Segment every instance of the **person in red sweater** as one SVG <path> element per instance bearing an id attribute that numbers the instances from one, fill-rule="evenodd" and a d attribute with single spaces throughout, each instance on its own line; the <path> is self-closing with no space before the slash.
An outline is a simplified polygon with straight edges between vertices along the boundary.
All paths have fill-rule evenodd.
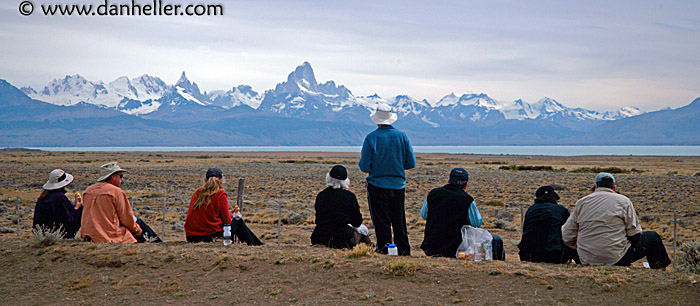
<path id="1" fill-rule="evenodd" d="M 227 195 L 222 186 L 224 182 L 222 170 L 215 168 L 210 168 L 206 173 L 205 182 L 203 186 L 197 189 L 192 196 L 184 227 L 185 228 L 186 238 L 188 242 L 211 242 L 216 238 L 223 239 L 223 228 L 224 224 L 231 224 L 231 234 L 237 236 L 241 242 L 244 242 L 250 245 L 262 245 L 262 243 L 250 229 L 246 225 L 242 219 L 238 206 L 234 207 L 233 211 L 229 213 L 229 208 Z"/>

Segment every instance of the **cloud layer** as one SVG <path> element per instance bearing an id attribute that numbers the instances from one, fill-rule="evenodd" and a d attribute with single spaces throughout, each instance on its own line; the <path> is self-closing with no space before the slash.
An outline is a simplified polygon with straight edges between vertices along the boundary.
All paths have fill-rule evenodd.
<path id="1" fill-rule="evenodd" d="M 408 1 L 240 1 L 224 3 L 225 15 L 206 17 L 114 17 L 42 16 L 37 12 L 27 17 L 19 15 L 16 2 L 0 5 L 0 71 L 1 77 L 19 86 L 29 85 L 40 88 L 54 78 L 78 72 L 90 80 L 110 81 L 122 75 L 137 76 L 146 73 L 162 77 L 166 82 L 174 83 L 183 70 L 205 90 L 226 89 L 241 84 L 249 84 L 259 91 L 271 88 L 304 60 L 313 64 L 319 82 L 331 79 L 347 86 L 357 95 L 379 94 L 386 97 L 404 94 L 433 101 L 450 92 L 484 92 L 497 99 L 534 101 L 545 96 L 552 97 L 569 106 L 608 110 L 627 105 L 635 105 L 646 111 L 685 105 L 699 95 L 700 39 L 700 1 L 613 3 L 606 1 L 565 2 L 557 1 L 529 1 L 515 4 L 509 1 L 434 1 L 423 3 Z M 85 4 L 99 4 L 104 2 L 84 0 Z"/>

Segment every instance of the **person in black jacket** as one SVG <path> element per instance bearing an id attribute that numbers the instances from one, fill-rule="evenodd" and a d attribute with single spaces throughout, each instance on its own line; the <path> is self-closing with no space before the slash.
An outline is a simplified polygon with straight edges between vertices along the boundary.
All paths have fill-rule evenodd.
<path id="1" fill-rule="evenodd" d="M 563 243 L 561 231 L 561 227 L 569 217 L 570 213 L 565 207 L 557 204 L 560 197 L 551 186 L 542 186 L 536 192 L 535 204 L 528 209 L 524 218 L 522 239 L 518 246 L 521 261 L 554 263 L 559 264 L 568 262 L 572 259 L 579 264 L 579 260 L 576 250 L 570 248 Z"/>
<path id="2" fill-rule="evenodd" d="M 65 187 L 73 181 L 73 176 L 60 169 L 55 169 L 50 174 L 49 179 L 43 186 L 43 191 L 38 198 L 35 207 L 33 219 L 33 228 L 42 228 L 46 230 L 55 231 L 60 230 L 63 234 L 63 238 L 74 238 L 81 225 L 82 208 L 82 200 L 79 196 L 75 205 L 65 195 L 66 191 Z"/>
<path id="3" fill-rule="evenodd" d="M 448 185 L 431 190 L 421 209 L 421 217 L 426 220 L 426 224 L 423 241 L 421 247 L 427 256 L 434 256 L 455 257 L 457 250 L 462 242 L 461 228 L 465 225 L 469 225 L 479 228 L 482 224 L 482 218 L 475 201 L 466 191 L 468 183 L 468 172 L 462 168 L 453 168 L 450 173 Z M 502 240 L 500 236 L 492 234 L 492 245 L 493 259 L 500 260 L 505 260 L 505 253 Z"/>
<path id="4" fill-rule="evenodd" d="M 315 203 L 316 219 L 316 226 L 311 236 L 311 240 L 312 244 L 323 245 L 334 248 L 353 248 L 358 242 L 363 242 L 371 245 L 368 235 L 368 230 L 362 223 L 362 215 L 359 209 L 359 205 L 355 195 L 351 192 L 347 190 L 349 187 L 349 180 L 347 176 L 347 170 L 342 165 L 335 165 L 326 176 L 326 185 L 329 186 L 317 195 Z"/>

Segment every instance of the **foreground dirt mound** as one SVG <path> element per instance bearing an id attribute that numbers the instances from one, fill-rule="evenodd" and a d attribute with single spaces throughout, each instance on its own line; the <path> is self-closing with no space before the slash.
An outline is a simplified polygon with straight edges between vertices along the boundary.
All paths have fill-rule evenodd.
<path id="1" fill-rule="evenodd" d="M 128 245 L 64 241 L 48 247 L 39 247 L 31 240 L 4 237 L 0 239 L 0 265 L 4 270 L 0 279 L 0 296 L 4 305 L 105 305 L 206 304 L 241 305 L 255 304 L 272 305 L 388 304 L 435 305 L 463 304 L 472 305 L 694 305 L 700 298 L 700 285 L 696 276 L 681 273 L 650 270 L 637 267 L 594 267 L 522 263 L 518 261 L 469 263 L 455 259 L 419 257 L 392 257 L 364 252 L 340 251 L 320 247 L 267 245 L 259 247 L 236 245 L 226 247 L 219 243 L 203 244 L 189 244 L 182 242 Z"/>
<path id="2" fill-rule="evenodd" d="M 639 261 L 632 267 L 594 267 L 522 263 L 518 259 L 516 246 L 520 239 L 521 214 L 532 204 L 534 190 L 541 185 L 554 185 L 564 206 L 572 210 L 577 199 L 589 193 L 595 170 L 588 169 L 619 167 L 618 190 L 632 199 L 644 230 L 654 230 L 660 233 L 671 256 L 675 231 L 678 244 L 700 240 L 700 177 L 693 176 L 700 168 L 700 157 L 577 156 L 573 157 L 418 154 L 418 167 L 407 172 L 406 215 L 413 257 L 398 258 L 333 250 L 308 246 L 314 220 L 313 204 L 316 194 L 324 188 L 324 176 L 334 163 L 348 167 L 352 191 L 357 195 L 364 219 L 373 237 L 363 175 L 357 167 L 358 153 L 272 152 L 268 153 L 194 152 L 0 152 L 0 261 L 0 305 L 161 305 L 165 304 L 284 305 L 375 304 L 426 305 L 697 305 L 700 298 L 699 276 L 675 272 L 644 269 Z M 50 170 L 60 167 L 76 177 L 68 191 L 83 191 L 98 178 L 100 164 L 116 160 L 129 171 L 122 186 L 130 199 L 136 215 L 142 218 L 167 241 L 162 244 L 118 245 L 68 241 L 46 247 L 38 247 L 30 235 L 34 205 Z M 426 258 L 420 249 L 425 223 L 418 213 L 428 191 L 445 183 L 450 169 L 459 166 L 470 171 L 469 193 L 474 197 L 484 218 L 484 228 L 503 237 L 508 261 L 470 264 L 454 259 Z M 229 180 L 225 186 L 233 202 L 239 177 L 245 177 L 244 220 L 267 245 L 260 247 L 237 245 L 225 247 L 220 243 L 194 245 L 185 243 L 183 226 L 191 194 L 199 186 L 208 167 L 221 167 Z M 276 223 L 281 213 L 282 225 L 279 249 Z M 499 169 L 505 165 L 509 169 L 553 169 L 545 171 Z M 672 221 L 677 213 L 677 229 Z"/>

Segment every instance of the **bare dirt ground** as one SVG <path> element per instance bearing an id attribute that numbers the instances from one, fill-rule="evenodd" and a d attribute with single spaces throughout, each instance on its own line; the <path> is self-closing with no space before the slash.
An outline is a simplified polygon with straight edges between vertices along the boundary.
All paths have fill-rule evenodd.
<path id="1" fill-rule="evenodd" d="M 662 271 L 644 269 L 639 262 L 629 268 L 521 263 L 518 259 L 516 246 L 520 237 L 520 212 L 533 202 L 534 192 L 541 185 L 556 184 L 562 199 L 559 203 L 571 209 L 577 199 L 589 193 L 595 173 L 571 172 L 582 167 L 619 167 L 633 172 L 616 175 L 619 191 L 633 200 L 644 229 L 660 232 L 672 257 L 674 211 L 678 215 L 677 243 L 699 240 L 700 191 L 700 157 L 660 157 L 602 156 L 561 157 L 494 155 L 418 154 L 418 168 L 408 171 L 406 210 L 413 256 L 397 258 L 371 254 L 354 258 L 351 252 L 309 246 L 314 217 L 313 204 L 316 194 L 324 188 L 324 175 L 334 163 L 348 166 L 352 191 L 356 193 L 367 225 L 371 224 L 367 205 L 364 175 L 357 167 L 358 153 L 272 153 L 180 152 L 176 153 L 0 152 L 0 263 L 5 273 L 0 274 L 0 305 L 59 304 L 63 305 L 178 304 L 287 304 L 398 304 L 435 305 L 458 304 L 489 305 L 580 305 L 603 304 L 638 305 L 696 305 L 700 295 L 700 276 L 672 270 Z M 122 186 L 132 201 L 135 212 L 160 234 L 163 229 L 163 204 L 165 200 L 165 243 L 126 245 L 91 243 L 73 240 L 46 247 L 37 246 L 31 236 L 31 220 L 35 201 L 52 168 L 62 168 L 76 177 L 68 189 L 82 191 L 98 177 L 100 164 L 116 160 L 129 171 Z M 424 222 L 419 216 L 420 205 L 430 189 L 443 185 L 452 166 L 466 167 L 470 174 L 469 193 L 475 198 L 484 218 L 484 228 L 503 237 L 508 259 L 504 262 L 472 263 L 453 259 L 425 257 L 419 247 L 423 237 Z M 191 194 L 201 183 L 207 167 L 223 168 L 230 200 L 234 201 L 239 177 L 246 178 L 243 215 L 250 228 L 267 244 L 260 246 L 185 243 L 183 225 Z M 497 168 L 511 165 L 552 166 L 555 171 L 511 171 Z M 282 234 L 278 244 L 277 223 L 279 205 L 282 209 Z M 16 200 L 19 196 L 20 210 L 19 239 L 16 221 Z"/>

